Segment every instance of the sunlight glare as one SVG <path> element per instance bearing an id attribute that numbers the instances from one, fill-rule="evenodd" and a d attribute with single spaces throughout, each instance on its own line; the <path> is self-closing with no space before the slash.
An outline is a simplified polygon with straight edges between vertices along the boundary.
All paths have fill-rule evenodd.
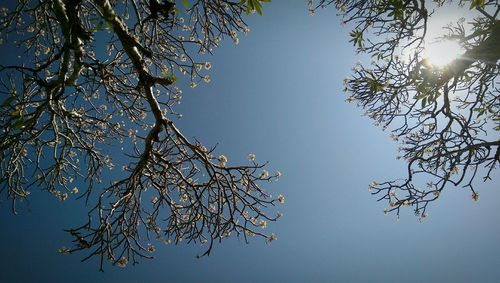
<path id="1" fill-rule="evenodd" d="M 428 44 L 424 50 L 423 57 L 427 59 L 430 64 L 435 66 L 442 67 L 450 63 L 455 59 L 459 57 L 463 52 L 463 50 L 457 42 L 449 40 L 439 41 Z"/>

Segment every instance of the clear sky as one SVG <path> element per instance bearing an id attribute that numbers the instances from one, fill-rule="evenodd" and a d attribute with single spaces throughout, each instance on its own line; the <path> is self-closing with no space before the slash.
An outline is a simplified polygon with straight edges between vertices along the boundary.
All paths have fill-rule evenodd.
<path id="1" fill-rule="evenodd" d="M 284 194 L 287 202 L 276 209 L 284 213 L 280 221 L 269 224 L 268 231 L 276 233 L 278 240 L 269 245 L 261 238 L 252 239 L 248 246 L 242 239 L 232 238 L 216 246 L 210 257 L 195 258 L 202 248 L 183 244 L 177 246 L 156 244 L 155 260 L 144 260 L 137 266 L 124 269 L 107 265 L 104 273 L 99 273 L 96 261 L 80 262 L 84 254 L 60 255 L 55 251 L 69 240 L 63 229 L 83 223 L 85 212 L 82 201 L 72 200 L 63 203 L 46 194 L 34 193 L 30 210 L 15 216 L 10 214 L 8 202 L 3 202 L 0 207 L 0 282 L 500 282 L 500 175 L 493 172 L 493 181 L 479 185 L 480 201 L 472 201 L 468 190 L 449 187 L 428 210 L 429 218 L 421 222 L 407 209 L 397 222 L 394 216 L 383 216 L 384 203 L 379 203 L 368 193 L 367 186 L 372 180 L 389 180 L 405 176 L 405 162 L 396 160 L 397 146 L 381 128 L 374 127 L 372 121 L 362 115 L 362 110 L 344 102 L 346 96 L 342 91 L 342 81 L 358 59 L 348 40 L 349 27 L 342 27 L 333 6 L 311 17 L 307 15 L 306 0 L 276 0 L 264 6 L 264 16 L 252 15 L 248 21 L 251 32 L 236 45 L 228 41 L 210 58 L 212 82 L 193 89 L 184 86 L 183 102 L 177 109 L 184 116 L 177 124 L 189 138 L 196 137 L 209 146 L 219 142 L 218 151 L 236 163 L 244 161 L 248 153 L 255 153 L 259 161 L 270 161 L 269 170 L 279 169 L 283 174 L 282 179 L 266 187 L 273 195 Z"/>

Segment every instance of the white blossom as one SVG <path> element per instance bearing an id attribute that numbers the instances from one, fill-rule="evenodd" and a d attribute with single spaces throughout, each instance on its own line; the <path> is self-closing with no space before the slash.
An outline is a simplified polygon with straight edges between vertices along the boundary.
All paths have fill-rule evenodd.
<path id="1" fill-rule="evenodd" d="M 225 167 L 228 160 L 226 156 L 224 155 L 220 155 L 218 158 L 220 166 Z"/>
<path id="2" fill-rule="evenodd" d="M 123 268 L 124 266 L 125 268 L 128 263 L 128 259 L 126 257 L 122 257 L 117 261 L 116 265 L 117 263 L 117 266 L 121 267 Z"/>
<path id="3" fill-rule="evenodd" d="M 278 196 L 278 201 L 283 204 L 285 201 L 285 197 L 281 194 L 279 195 Z"/>
<path id="4" fill-rule="evenodd" d="M 263 179 L 268 178 L 269 176 L 269 172 L 267 170 L 263 170 L 260 175 L 260 178 Z"/>
<path id="5" fill-rule="evenodd" d="M 273 233 L 272 232 L 270 236 L 268 236 L 268 243 L 270 243 L 277 240 L 277 236 Z"/>
<path id="6" fill-rule="evenodd" d="M 248 160 L 250 161 L 254 161 L 256 157 L 256 155 L 252 153 L 248 154 Z"/>

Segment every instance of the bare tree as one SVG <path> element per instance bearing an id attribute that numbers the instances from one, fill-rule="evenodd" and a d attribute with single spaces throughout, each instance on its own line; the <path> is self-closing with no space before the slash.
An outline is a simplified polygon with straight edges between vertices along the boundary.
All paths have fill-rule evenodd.
<path id="1" fill-rule="evenodd" d="M 381 183 L 374 181 L 369 186 L 371 193 L 378 196 L 378 201 L 387 201 L 388 207 L 384 213 L 395 212 L 398 216 L 403 205 L 413 207 L 416 215 L 425 219 L 428 204 L 438 199 L 443 190 L 451 185 L 469 189 L 473 200 L 479 200 L 476 179 L 490 180 L 495 168 L 500 163 L 500 100 L 498 76 L 500 69 L 500 21 L 498 17 L 500 9 L 498 1 L 443 1 L 390 0 L 374 1 L 321 0 L 316 2 L 309 1 L 309 9 L 312 14 L 319 8 L 333 4 L 340 11 L 344 23 L 352 25 L 351 40 L 358 52 L 370 55 L 373 59 L 371 65 L 358 64 L 353 69 L 353 74 L 345 80 L 345 91 L 350 94 L 347 101 L 356 103 L 364 109 L 367 116 L 384 128 L 391 126 L 391 137 L 400 143 L 401 158 L 408 162 L 406 178 Z M 437 40 L 454 40 L 464 49 L 463 54 L 445 66 L 435 66 L 425 58 L 426 43 L 435 39 L 427 37 L 429 20 L 437 9 L 445 9 L 444 5 L 458 5 L 475 13 L 473 18 L 460 20 L 443 28 L 444 36 Z M 419 182 L 427 185 L 419 187 Z"/>
<path id="2" fill-rule="evenodd" d="M 71 248 L 61 248 L 59 252 L 68 253 L 83 250 L 89 254 L 84 258 L 99 257 L 101 270 L 105 260 L 122 267 L 143 257 L 149 258 L 154 250 L 153 239 L 176 243 L 183 241 L 205 244 L 203 256 L 210 253 L 215 242 L 233 235 L 245 237 L 259 235 L 272 242 L 276 235 L 264 233 L 268 221 L 275 221 L 281 214 L 272 215 L 268 208 L 285 199 L 281 194 L 275 199 L 260 186 L 277 179 L 282 173 L 271 174 L 263 168 L 266 164 L 257 163 L 251 153 L 247 165 L 232 165 L 224 155 L 215 156 L 215 148 L 207 148 L 198 141 L 186 138 L 173 122 L 178 115 L 173 106 L 180 101 L 182 92 L 175 84 L 178 75 L 186 75 L 194 88 L 202 81 L 209 82 L 210 63 L 200 60 L 227 36 L 238 44 L 238 35 L 249 31 L 243 19 L 244 14 L 256 10 L 261 13 L 261 0 L 238 1 L 214 0 L 181 1 L 177 4 L 166 0 L 21 0 L 1 9 L 0 42 L 4 51 L 21 50 L 22 56 L 13 63 L 5 56 L 0 67 L 1 112 L 0 117 L 0 193 L 11 201 L 13 212 L 20 200 L 28 200 L 31 190 L 42 189 L 63 201 L 72 196 L 84 198 L 88 206 L 88 220 L 80 226 L 67 230 L 75 239 Z M 75 179 L 84 180 L 85 189 L 75 187 Z"/>

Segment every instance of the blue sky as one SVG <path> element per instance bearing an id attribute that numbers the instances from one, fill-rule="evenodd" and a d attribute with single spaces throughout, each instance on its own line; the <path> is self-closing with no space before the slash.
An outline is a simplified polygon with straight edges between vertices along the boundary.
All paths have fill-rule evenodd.
<path id="1" fill-rule="evenodd" d="M 156 244 L 155 260 L 142 260 L 139 266 L 122 269 L 109 266 L 101 274 L 95 261 L 80 263 L 83 254 L 61 256 L 55 251 L 69 239 L 62 229 L 84 222 L 83 202 L 74 200 L 62 203 L 43 193 L 34 193 L 30 210 L 15 216 L 9 213 L 8 202 L 3 202 L 0 207 L 0 237 L 1 247 L 0 282 L 498 282 L 500 261 L 500 197 L 498 172 L 493 173 L 493 181 L 479 185 L 480 200 L 473 203 L 468 190 L 449 187 L 428 211 L 429 218 L 420 223 L 410 210 L 402 213 L 400 221 L 383 214 L 384 205 L 368 193 L 367 186 L 372 180 L 388 180 L 405 176 L 405 162 L 396 160 L 397 145 L 367 118 L 361 116 L 362 110 L 343 101 L 342 82 L 358 59 L 348 41 L 349 27 L 342 27 L 333 7 L 320 12 L 312 17 L 307 15 L 306 1 L 276 1 L 264 6 L 264 16 L 252 15 L 248 21 L 251 32 L 241 38 L 238 46 L 226 41 L 209 60 L 213 65 L 211 72 L 212 82 L 194 89 L 184 86 L 183 102 L 177 109 L 184 117 L 176 122 L 188 138 L 197 138 L 207 145 L 218 143 L 218 152 L 227 155 L 232 163 L 244 162 L 248 153 L 255 153 L 259 161 L 270 161 L 269 170 L 279 169 L 283 174 L 282 179 L 266 187 L 274 195 L 285 194 L 286 204 L 276 208 L 285 214 L 279 222 L 269 224 L 268 231 L 277 234 L 278 240 L 269 245 L 259 238 L 252 239 L 248 246 L 242 239 L 232 238 L 215 247 L 210 257 L 195 259 L 201 248 L 182 244 L 178 246 Z"/>

